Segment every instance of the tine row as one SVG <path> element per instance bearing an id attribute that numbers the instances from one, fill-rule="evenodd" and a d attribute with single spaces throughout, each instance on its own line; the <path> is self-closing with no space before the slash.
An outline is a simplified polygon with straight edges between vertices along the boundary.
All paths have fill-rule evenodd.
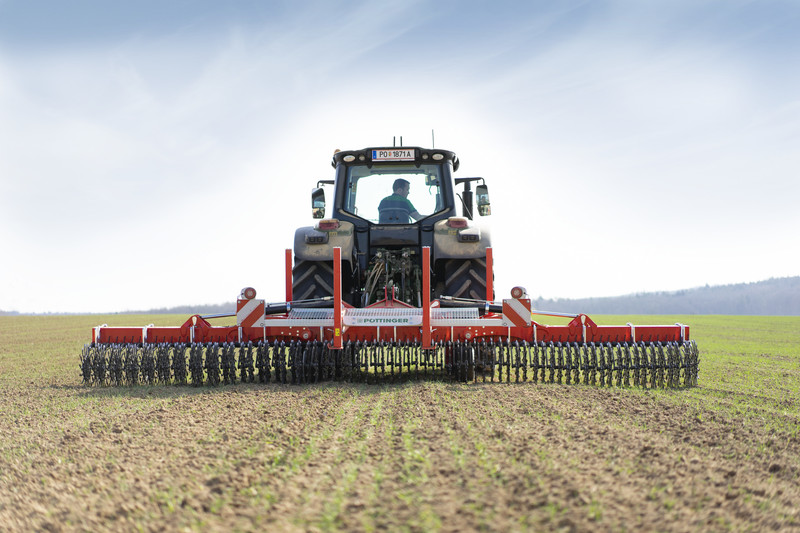
<path id="1" fill-rule="evenodd" d="M 439 379 L 466 382 L 530 382 L 580 384 L 608 387 L 675 388 L 695 386 L 698 378 L 699 356 L 695 341 L 658 343 L 537 343 L 490 341 L 483 340 L 475 342 L 447 342 L 438 344 L 432 349 L 423 349 L 418 342 L 348 342 L 342 350 L 332 350 L 329 344 L 315 341 L 267 342 L 241 344 L 105 344 L 85 345 L 79 367 L 85 385 L 106 386 L 170 384 L 199 386 L 244 383 L 266 383 L 301 384 L 335 381 L 378 383 L 414 379 Z"/>

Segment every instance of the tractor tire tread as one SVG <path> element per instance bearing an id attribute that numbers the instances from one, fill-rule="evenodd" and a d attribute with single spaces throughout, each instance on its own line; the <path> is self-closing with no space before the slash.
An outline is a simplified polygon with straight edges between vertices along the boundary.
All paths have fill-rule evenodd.
<path id="1" fill-rule="evenodd" d="M 458 298 L 467 298 L 479 300 L 484 300 L 486 297 L 486 262 L 484 258 L 472 258 L 468 259 L 450 259 L 445 264 L 445 287 L 444 294 Z"/>

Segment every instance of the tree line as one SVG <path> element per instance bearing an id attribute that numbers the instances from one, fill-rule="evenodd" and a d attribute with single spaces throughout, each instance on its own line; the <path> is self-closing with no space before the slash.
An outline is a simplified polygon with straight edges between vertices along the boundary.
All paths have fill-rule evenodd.
<path id="1" fill-rule="evenodd" d="M 544 299 L 540 297 L 532 302 L 535 309 L 562 312 L 570 312 L 592 314 L 715 314 L 730 315 L 800 315 L 800 275 L 795 277 L 777 278 L 756 282 L 714 286 L 708 286 L 669 292 L 642 293 L 613 297 L 574 299 Z"/>

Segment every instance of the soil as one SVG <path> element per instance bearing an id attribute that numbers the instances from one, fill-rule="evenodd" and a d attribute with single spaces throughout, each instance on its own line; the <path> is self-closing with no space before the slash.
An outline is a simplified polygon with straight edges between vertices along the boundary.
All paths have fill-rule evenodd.
<path id="1" fill-rule="evenodd" d="M 189 387 L 84 388 L 71 380 L 42 385 L 33 381 L 0 389 L 0 531 L 234 530 L 301 531 L 349 530 L 470 531 L 564 530 L 663 531 L 731 530 L 800 530 L 800 444 L 797 419 L 787 415 L 786 431 L 674 401 L 686 391 L 659 392 L 545 384 L 459 384 L 422 382 L 387 385 L 328 384 L 307 386 L 247 385 L 196 389 Z"/>

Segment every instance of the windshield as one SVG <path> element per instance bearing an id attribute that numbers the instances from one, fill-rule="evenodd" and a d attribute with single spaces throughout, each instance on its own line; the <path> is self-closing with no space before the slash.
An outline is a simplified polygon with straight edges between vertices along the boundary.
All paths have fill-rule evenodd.
<path id="1" fill-rule="evenodd" d="M 370 168 L 366 166 L 351 166 L 347 168 L 347 179 L 343 207 L 345 211 L 374 223 L 387 224 L 407 224 L 431 215 L 443 209 L 442 192 L 440 188 L 441 168 L 440 164 L 419 165 L 385 165 L 375 164 Z"/>

